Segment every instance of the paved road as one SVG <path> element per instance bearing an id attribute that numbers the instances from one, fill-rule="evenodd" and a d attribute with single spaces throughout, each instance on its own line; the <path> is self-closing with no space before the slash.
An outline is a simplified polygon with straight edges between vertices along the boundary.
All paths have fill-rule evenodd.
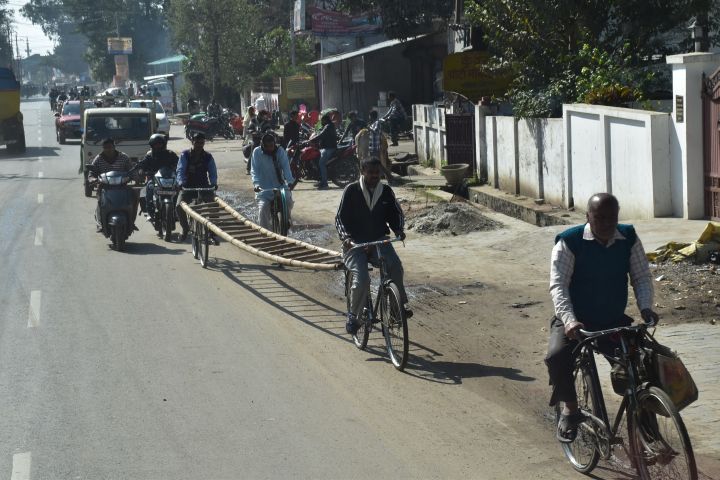
<path id="1" fill-rule="evenodd" d="M 204 271 L 191 257 L 188 245 L 160 241 L 145 222 L 130 239 L 125 254 L 109 250 L 108 241 L 94 231 L 94 200 L 84 198 L 77 170 L 78 145 L 57 146 L 46 100 L 24 102 L 28 149 L 23 159 L 0 150 L 0 409 L 4 417 L 0 431 L 0 479 L 89 479 L 390 478 L 564 478 L 572 474 L 552 442 L 537 443 L 537 433 L 526 431 L 524 420 L 458 385 L 431 382 L 395 372 L 385 361 L 369 361 L 349 344 L 336 311 L 327 308 L 327 331 L 322 333 L 268 303 L 274 281 L 263 270 L 267 265 L 226 245 L 212 249 L 214 267 Z M 264 288 L 263 299 L 239 284 Z"/>

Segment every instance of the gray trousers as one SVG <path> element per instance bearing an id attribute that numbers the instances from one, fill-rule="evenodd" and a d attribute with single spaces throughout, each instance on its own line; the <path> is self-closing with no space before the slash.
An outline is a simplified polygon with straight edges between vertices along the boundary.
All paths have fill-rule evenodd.
<path id="1" fill-rule="evenodd" d="M 370 286 L 370 277 L 368 269 L 368 264 L 369 258 L 368 252 L 362 249 L 354 249 L 344 255 L 344 263 L 347 269 L 353 273 L 353 279 L 350 296 L 351 313 L 359 318 L 363 308 L 366 304 L 368 291 Z M 397 286 L 400 292 L 402 306 L 408 303 L 403 281 L 403 269 L 402 264 L 392 245 L 388 244 L 380 247 L 381 253 L 385 261 L 387 270 L 390 277 Z M 372 257 L 376 257 L 376 249 L 370 249 Z"/>
<path id="2" fill-rule="evenodd" d="M 268 230 L 272 230 L 272 220 L 271 209 L 273 202 L 273 200 L 258 199 L 258 218 L 260 226 Z M 289 221 L 292 217 L 291 213 L 294 204 L 291 194 L 286 197 Z"/>

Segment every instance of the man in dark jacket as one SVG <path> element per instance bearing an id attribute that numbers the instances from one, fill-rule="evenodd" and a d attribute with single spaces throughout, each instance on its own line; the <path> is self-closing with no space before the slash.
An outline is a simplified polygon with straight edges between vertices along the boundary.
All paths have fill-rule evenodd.
<path id="1" fill-rule="evenodd" d="M 149 142 L 151 149 L 139 163 L 140 168 L 143 170 L 144 174 L 150 177 L 146 185 L 145 205 L 144 207 L 147 212 L 149 220 L 153 220 L 155 211 L 154 200 L 154 179 L 152 178 L 158 170 L 166 167 L 175 171 L 177 167 L 178 157 L 176 153 L 167 149 L 166 137 L 164 135 L 155 133 L 150 137 Z"/>
<path id="2" fill-rule="evenodd" d="M 362 175 L 359 181 L 351 183 L 345 188 L 336 217 L 336 227 L 345 250 L 344 263 L 353 274 L 350 297 L 350 310 L 347 316 L 346 331 L 351 334 L 355 334 L 359 327 L 358 319 L 366 302 L 366 296 L 370 282 L 368 267 L 369 256 L 376 254 L 375 250 L 351 249 L 352 244 L 376 241 L 388 236 L 391 228 L 396 235 L 404 240 L 404 216 L 391 187 L 380 182 L 380 161 L 375 157 L 362 162 Z M 407 308 L 407 298 L 403 281 L 403 266 L 391 243 L 380 247 L 390 276 L 398 287 L 407 318 L 412 317 L 412 311 Z"/>
<path id="3" fill-rule="evenodd" d="M 176 172 L 178 186 L 188 188 L 204 188 L 217 187 L 218 178 L 216 164 L 212 155 L 204 150 L 205 134 L 197 133 L 193 138 L 192 149 L 185 150 L 181 153 Z M 212 202 L 215 194 L 211 191 L 198 192 L 194 191 L 182 191 L 178 197 L 176 211 L 178 220 L 182 227 L 181 241 L 185 241 L 188 235 L 189 227 L 187 215 L 181 206 L 181 202 L 191 203 L 199 194 L 203 202 Z M 216 242 L 213 236 L 213 244 Z"/>
<path id="4" fill-rule="evenodd" d="M 283 135 L 283 145 L 286 150 L 290 143 L 295 144 L 299 143 L 300 139 L 300 127 L 301 121 L 299 113 L 297 110 L 292 110 L 289 115 L 289 121 L 284 124 Z"/>
<path id="5" fill-rule="evenodd" d="M 316 186 L 320 189 L 328 189 L 327 165 L 328 161 L 332 158 L 336 151 L 338 142 L 337 135 L 337 131 L 328 113 L 321 117 L 322 130 L 310 140 L 317 140 L 321 153 L 319 161 L 320 181 Z"/>

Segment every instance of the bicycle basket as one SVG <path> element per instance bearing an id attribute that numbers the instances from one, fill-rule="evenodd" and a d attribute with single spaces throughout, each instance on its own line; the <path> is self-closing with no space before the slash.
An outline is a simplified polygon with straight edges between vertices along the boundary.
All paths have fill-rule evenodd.
<path id="1" fill-rule="evenodd" d="M 696 385 L 692 377 L 682 361 L 677 354 L 667 347 L 655 342 L 653 342 L 648 345 L 652 353 L 648 356 L 649 364 L 647 369 L 650 376 L 651 382 L 661 388 L 670 398 L 678 409 L 680 411 L 697 400 L 699 393 Z"/>

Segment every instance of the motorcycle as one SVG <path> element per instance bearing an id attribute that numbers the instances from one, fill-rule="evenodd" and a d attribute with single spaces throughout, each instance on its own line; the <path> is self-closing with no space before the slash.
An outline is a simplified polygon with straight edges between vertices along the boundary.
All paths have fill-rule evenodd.
<path id="1" fill-rule="evenodd" d="M 134 221 L 136 210 L 135 194 L 134 189 L 127 184 L 139 168 L 135 167 L 127 172 L 112 171 L 99 174 L 98 203 L 96 208 L 95 219 L 98 226 L 105 237 L 111 239 L 113 250 L 124 251 L 126 241 L 136 228 Z M 88 171 L 96 175 L 100 172 L 96 166 L 86 165 Z"/>
<path id="2" fill-rule="evenodd" d="M 175 209 L 178 193 L 178 187 L 174 168 L 164 167 L 156 172 L 152 180 L 154 184 L 153 192 L 154 214 L 151 219 L 154 227 L 160 237 L 167 241 L 171 240 L 172 233 L 175 229 L 176 225 L 176 218 Z"/>
<path id="3" fill-rule="evenodd" d="M 212 140 L 215 136 L 221 136 L 226 139 L 235 139 L 235 133 L 229 117 L 230 113 L 228 109 L 224 109 L 222 114 L 218 117 L 214 117 L 210 116 L 205 113 L 199 113 L 190 117 L 185 127 L 185 132 L 186 138 L 191 139 L 194 134 L 199 133 L 203 133 L 208 140 Z"/>
<path id="4" fill-rule="evenodd" d="M 295 186 L 301 179 L 320 180 L 319 160 L 321 153 L 315 141 L 307 141 L 289 145 L 287 151 L 290 161 L 290 166 L 295 182 L 291 187 Z M 342 189 L 350 183 L 359 180 L 359 161 L 356 155 L 356 146 L 353 142 L 349 144 L 339 145 L 334 155 L 328 160 L 327 167 L 328 179 Z"/>

